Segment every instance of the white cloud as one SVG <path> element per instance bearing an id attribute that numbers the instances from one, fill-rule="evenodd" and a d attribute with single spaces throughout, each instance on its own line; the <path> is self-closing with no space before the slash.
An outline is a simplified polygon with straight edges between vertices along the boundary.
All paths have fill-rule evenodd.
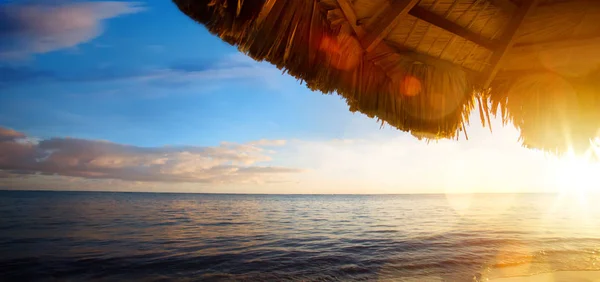
<path id="1" fill-rule="evenodd" d="M 95 2 L 77 2 L 57 4 L 51 4 L 46 1 L 36 1 L 25 4 L 8 4 L 0 5 L 0 42 L 0 56 L 11 56 L 16 57 L 28 54 L 43 53 L 74 47 L 82 43 L 90 41 L 103 33 L 102 21 L 123 15 L 141 12 L 145 8 L 138 3 L 109 1 Z"/>
<path id="2" fill-rule="evenodd" d="M 17 174 L 38 174 L 131 181 L 178 183 L 186 182 L 193 183 L 239 183 L 281 181 L 281 175 L 300 172 L 299 169 L 267 165 L 271 160 L 269 152 L 262 148 L 285 144 L 282 140 L 266 140 L 245 144 L 241 144 L 224 142 L 218 146 L 208 147 L 189 146 L 167 147 L 141 147 L 119 144 L 106 141 L 65 138 L 42 139 L 37 142 L 22 142 L 27 138 L 24 134 L 8 129 L 0 128 L 0 169 Z"/>
<path id="3" fill-rule="evenodd" d="M 443 140 L 428 144 L 396 130 L 393 135 L 367 136 L 357 139 L 310 140 L 260 140 L 241 144 L 225 142 L 213 147 L 172 147 L 144 148 L 97 141 L 73 139 L 55 139 L 16 143 L 25 135 L 4 129 L 6 142 L 0 148 L 0 170 L 9 168 L 3 165 L 11 164 L 15 173 L 38 172 L 85 178 L 111 178 L 119 180 L 118 185 L 133 190 L 256 193 L 424 193 L 491 192 L 553 192 L 562 189 L 556 182 L 567 175 L 570 185 L 573 178 L 564 173 L 564 162 L 541 152 L 522 148 L 517 140 L 520 133 L 513 127 L 501 127 L 500 120 L 494 120 L 494 134 L 476 124 L 469 128 L 470 140 Z M 4 183 L 16 183 L 14 176 L 4 174 Z M 22 160 L 37 160 L 42 163 L 33 166 Z M 136 181 L 146 183 L 134 187 L 127 183 Z M 54 152 L 44 160 L 40 152 Z"/>
<path id="4" fill-rule="evenodd" d="M 248 143 L 254 146 L 274 147 L 278 146 L 282 146 L 286 145 L 286 140 L 274 140 L 260 139 L 262 140 L 253 141 Z"/>

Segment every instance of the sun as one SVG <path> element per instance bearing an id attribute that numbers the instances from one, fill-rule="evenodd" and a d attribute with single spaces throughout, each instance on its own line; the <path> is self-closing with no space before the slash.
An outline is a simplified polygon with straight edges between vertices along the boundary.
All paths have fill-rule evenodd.
<path id="1" fill-rule="evenodd" d="M 590 148 L 582 155 L 576 155 L 571 149 L 558 163 L 555 178 L 559 194 L 580 197 L 585 197 L 592 193 L 600 193 L 600 141 L 597 137 L 593 142 L 590 142 Z"/>

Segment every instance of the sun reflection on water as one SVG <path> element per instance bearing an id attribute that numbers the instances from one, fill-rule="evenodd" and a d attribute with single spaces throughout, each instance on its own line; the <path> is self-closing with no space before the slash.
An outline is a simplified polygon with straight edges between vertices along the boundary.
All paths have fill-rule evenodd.
<path id="1" fill-rule="evenodd" d="M 600 213 L 600 208 L 595 204 L 600 197 L 600 162 L 598 162 L 599 151 L 600 153 L 598 138 L 590 143 L 590 148 L 581 156 L 576 155 L 572 149 L 567 154 L 567 155 L 557 162 L 554 179 L 557 192 L 556 198 L 548 211 L 546 220 L 563 219 L 565 224 L 563 230 L 570 235 L 574 235 L 582 232 L 582 230 L 599 230 L 600 226 L 594 226 L 593 218 Z M 596 231 L 596 233 L 591 235 L 600 235 L 600 231 Z"/>

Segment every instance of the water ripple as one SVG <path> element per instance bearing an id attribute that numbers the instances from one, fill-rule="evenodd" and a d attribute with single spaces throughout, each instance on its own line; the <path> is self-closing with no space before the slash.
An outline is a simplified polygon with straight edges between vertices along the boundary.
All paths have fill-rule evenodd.
<path id="1" fill-rule="evenodd" d="M 7 281 L 81 280 L 216 281 L 333 281 L 346 280 L 369 281 L 377 280 L 414 281 L 470 281 L 503 276 L 522 275 L 557 270 L 600 270 L 600 211 L 592 210 L 577 218 L 548 214 L 553 198 L 547 195 L 506 196 L 513 201 L 509 207 L 493 208 L 499 196 L 477 195 L 470 210 L 456 211 L 444 195 L 368 196 L 291 196 L 109 193 L 43 192 L 5 192 L 0 193 L 0 248 L 0 272 Z"/>

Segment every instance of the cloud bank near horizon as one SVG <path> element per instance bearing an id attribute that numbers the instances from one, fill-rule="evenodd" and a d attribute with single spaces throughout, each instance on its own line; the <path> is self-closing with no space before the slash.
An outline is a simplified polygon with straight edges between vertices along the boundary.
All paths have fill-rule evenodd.
<path id="1" fill-rule="evenodd" d="M 110 179 L 126 181 L 181 183 L 232 184 L 281 182 L 283 175 L 303 172 L 300 169 L 267 165 L 272 159 L 273 151 L 268 148 L 286 145 L 284 140 L 260 140 L 243 144 L 223 142 L 218 146 L 182 146 L 142 147 L 120 144 L 107 141 L 70 138 L 54 138 L 39 140 L 33 139 L 20 132 L 0 126 L 0 177 L 5 178 L 21 175 L 48 175 L 74 177 L 90 179 Z"/>

